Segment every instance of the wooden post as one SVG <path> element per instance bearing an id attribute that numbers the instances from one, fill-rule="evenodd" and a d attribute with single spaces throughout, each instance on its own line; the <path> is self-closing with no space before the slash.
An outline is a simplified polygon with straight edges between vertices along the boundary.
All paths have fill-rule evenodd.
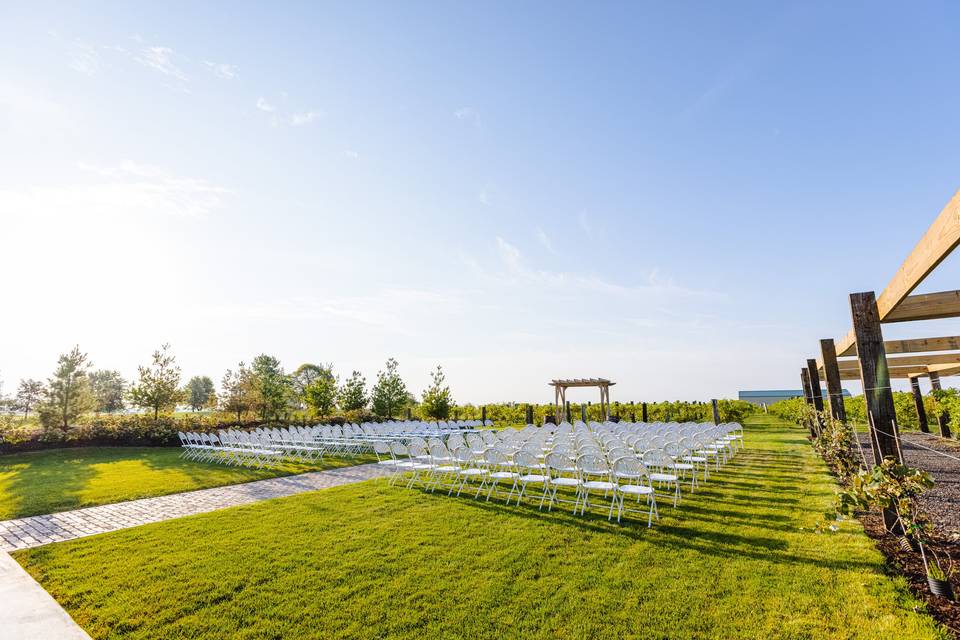
<path id="1" fill-rule="evenodd" d="M 720 421 L 720 417 L 718 405 L 718 399 L 712 399 L 711 402 L 712 406 L 713 418 L 715 425 L 719 425 Z"/>
<path id="2" fill-rule="evenodd" d="M 588 418 L 587 413 L 587 405 L 582 404 L 580 405 L 581 411 L 581 420 L 586 423 Z"/>
<path id="3" fill-rule="evenodd" d="M 410 408 L 408 407 L 406 410 L 406 420 L 408 420 L 408 421 L 412 419 L 412 412 Z"/>
<path id="4" fill-rule="evenodd" d="M 941 436 L 947 438 L 951 437 L 951 432 L 949 426 L 949 412 L 943 411 L 937 418 Z M 929 375 L 933 391 L 938 391 L 942 389 L 939 373 L 935 372 L 931 372 Z"/>
<path id="5" fill-rule="evenodd" d="M 805 367 L 801 369 L 801 379 L 805 402 L 809 405 L 813 406 L 813 402 L 808 369 Z M 817 434 L 816 430 L 815 421 L 811 420 L 807 425 L 808 429 L 810 430 L 811 438 L 816 438 Z"/>
<path id="6" fill-rule="evenodd" d="M 801 379 L 804 396 L 806 403 L 812 405 L 813 401 L 808 371 L 806 367 L 801 368 Z"/>
<path id="7" fill-rule="evenodd" d="M 914 402 L 919 424 L 920 431 L 924 433 L 929 433 L 929 429 L 923 398 L 920 387 L 919 381 L 919 377 L 910 377 L 910 381 Z"/>
<path id="8" fill-rule="evenodd" d="M 533 424 L 533 408 L 531 404 L 527 404 L 526 409 L 526 424 Z"/>
<path id="9" fill-rule="evenodd" d="M 648 407 L 646 402 L 642 402 L 642 422 L 647 423 L 648 421 Z"/>
<path id="10" fill-rule="evenodd" d="M 630 419 L 631 423 L 635 423 L 636 421 L 636 414 L 635 412 L 631 412 L 630 415 Z"/>
<path id="11" fill-rule="evenodd" d="M 487 416 L 487 411 L 486 406 L 482 406 L 481 411 L 481 420 L 484 425 L 486 424 Z"/>
<path id="12" fill-rule="evenodd" d="M 814 406 L 818 412 L 824 411 L 824 406 L 818 368 L 815 359 L 807 359 L 807 369 L 809 377 L 809 382 Z"/>
<path id="13" fill-rule="evenodd" d="M 565 419 L 567 423 L 571 422 L 571 416 L 570 405 L 569 401 L 565 401 Z"/>
<path id="14" fill-rule="evenodd" d="M 822 358 L 824 363 L 829 405 L 833 418 L 845 423 L 846 419 L 842 386 L 836 352 L 835 344 L 833 339 L 823 339 L 820 341 Z"/>
<path id="15" fill-rule="evenodd" d="M 873 434 L 875 463 L 880 464 L 884 457 L 892 457 L 901 463 L 899 440 L 895 425 L 895 411 L 878 309 L 874 292 L 861 292 L 850 294 L 851 313 L 861 371 L 861 378 L 867 409 L 868 420 Z"/>
<path id="16" fill-rule="evenodd" d="M 874 292 L 850 293 L 851 316 L 860 365 L 861 379 L 872 437 L 875 464 L 879 464 L 888 456 L 902 464 L 899 439 L 895 418 L 895 411 L 878 308 Z M 883 514 L 885 526 L 891 532 L 898 533 L 901 529 L 896 513 L 891 509 L 884 509 Z"/>

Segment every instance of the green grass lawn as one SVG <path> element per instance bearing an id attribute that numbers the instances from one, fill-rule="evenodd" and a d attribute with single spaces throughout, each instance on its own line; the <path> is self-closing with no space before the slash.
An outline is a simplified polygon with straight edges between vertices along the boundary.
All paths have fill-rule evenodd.
<path id="1" fill-rule="evenodd" d="M 855 522 L 845 523 L 837 534 L 816 534 L 810 530 L 830 503 L 835 486 L 797 428 L 757 420 L 746 430 L 749 448 L 696 495 L 687 496 L 676 511 L 665 505 L 661 521 L 651 530 L 636 521 L 618 527 L 598 512 L 575 518 L 567 511 L 540 514 L 534 506 L 510 507 L 389 486 L 383 481 L 373 481 L 17 552 L 15 556 L 94 638 L 616 638 L 895 638 L 899 640 L 948 637 L 922 610 L 901 579 L 884 575 L 882 557 Z"/>
<path id="2" fill-rule="evenodd" d="M 244 482 L 311 470 L 331 468 L 375 460 L 371 455 L 355 458 L 325 457 L 322 463 L 309 465 L 285 464 L 273 470 L 244 468 L 182 460 L 180 448 L 97 447 L 93 448 L 62 449 L 0 456 L 0 520 L 61 511 L 134 499 Z"/>

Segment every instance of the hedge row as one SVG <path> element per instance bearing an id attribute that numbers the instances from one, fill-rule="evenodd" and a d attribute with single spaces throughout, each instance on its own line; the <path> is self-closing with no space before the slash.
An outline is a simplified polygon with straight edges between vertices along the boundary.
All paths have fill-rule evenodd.
<path id="1" fill-rule="evenodd" d="M 68 429 L 41 429 L 34 420 L 26 421 L 16 416 L 0 416 L 0 453 L 64 447 L 95 446 L 175 446 L 179 444 L 177 433 L 181 431 L 207 432 L 231 427 L 254 428 L 265 423 L 255 419 L 235 420 L 225 414 L 167 415 L 155 419 L 149 414 L 118 414 L 85 415 Z M 712 421 L 712 411 L 710 403 L 678 402 L 652 403 L 648 404 L 648 421 Z M 500 426 L 526 424 L 526 404 L 511 403 L 507 404 L 486 405 L 486 417 Z M 735 400 L 719 400 L 720 420 L 727 422 L 739 422 L 757 409 L 751 404 Z M 614 403 L 610 412 L 622 419 L 642 419 L 641 404 Z M 384 419 L 365 413 L 352 413 L 324 418 L 323 423 L 340 424 L 347 422 L 372 422 Z M 466 405 L 455 408 L 451 415 L 452 419 L 481 419 L 483 407 Z M 543 424 L 555 411 L 554 405 L 533 405 L 534 423 Z M 272 422 L 271 426 L 314 424 L 319 420 L 303 418 Z M 588 420 L 602 420 L 600 405 L 586 405 Z M 581 417 L 580 405 L 571 404 L 571 418 L 575 420 Z M 418 419 L 417 410 L 413 407 L 412 416 Z"/>

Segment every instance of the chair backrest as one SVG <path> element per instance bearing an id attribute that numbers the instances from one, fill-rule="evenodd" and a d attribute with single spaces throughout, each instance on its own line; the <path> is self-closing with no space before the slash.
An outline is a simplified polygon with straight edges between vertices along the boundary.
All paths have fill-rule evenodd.
<path id="1" fill-rule="evenodd" d="M 545 459 L 545 464 L 547 468 L 555 477 L 564 473 L 575 473 L 577 469 L 573 461 L 566 455 L 562 453 L 553 452 L 547 455 Z"/>
<path id="2" fill-rule="evenodd" d="M 644 464 L 634 456 L 620 458 L 613 463 L 612 474 L 615 479 L 622 480 L 639 481 L 647 477 L 647 470 Z"/>
<path id="3" fill-rule="evenodd" d="M 526 451 L 520 450 L 514 454 L 514 463 L 518 468 L 529 469 L 538 469 L 540 465 L 537 457 L 533 454 Z"/>
<path id="4" fill-rule="evenodd" d="M 594 454 L 585 454 L 578 457 L 576 465 L 584 479 L 593 478 L 601 478 L 608 479 L 610 475 L 610 468 L 606 460 L 602 455 Z"/>

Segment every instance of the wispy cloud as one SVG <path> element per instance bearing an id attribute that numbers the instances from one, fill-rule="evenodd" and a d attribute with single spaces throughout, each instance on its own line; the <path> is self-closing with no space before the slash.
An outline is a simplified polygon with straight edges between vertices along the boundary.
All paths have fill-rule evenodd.
<path id="1" fill-rule="evenodd" d="M 307 111 L 303 112 L 296 112 L 291 115 L 289 121 L 292 126 L 301 126 L 310 124 L 322 117 L 323 113 L 319 111 Z"/>
<path id="2" fill-rule="evenodd" d="M 356 150 L 344 150 L 344 156 L 351 160 L 356 160 L 360 158 L 360 154 Z"/>
<path id="3" fill-rule="evenodd" d="M 180 57 L 171 48 L 162 46 L 151 46 L 141 49 L 139 53 L 134 59 L 146 67 L 151 68 L 165 75 L 184 82 L 188 80 L 187 76 L 178 66 L 174 61 Z"/>
<path id="4" fill-rule="evenodd" d="M 100 58 L 95 47 L 79 42 L 74 44 L 68 53 L 70 68 L 80 73 L 90 76 L 96 76 L 100 68 Z"/>
<path id="5" fill-rule="evenodd" d="M 480 113 L 473 107 L 466 106 L 455 110 L 453 114 L 456 119 L 467 122 L 475 126 L 479 126 L 480 122 Z"/>
<path id="6" fill-rule="evenodd" d="M 541 228 L 539 226 L 536 230 L 537 234 L 537 238 L 539 242 L 545 249 L 551 253 L 556 254 L 552 241 L 548 234 Z"/>
<path id="7" fill-rule="evenodd" d="M 256 102 L 256 108 L 261 111 L 269 113 L 272 113 L 276 111 L 276 107 L 272 104 L 267 101 L 264 97 L 259 97 Z"/>
<path id="8" fill-rule="evenodd" d="M 233 79 L 238 76 L 236 67 L 230 64 L 213 62 L 212 61 L 204 60 L 201 64 L 211 72 L 220 77 L 226 79 Z"/>
<path id="9" fill-rule="evenodd" d="M 497 237 L 496 242 L 502 268 L 502 272 L 493 274 L 482 270 L 481 275 L 491 277 L 506 285 L 533 286 L 544 288 L 556 288 L 630 297 L 639 300 L 648 300 L 653 296 L 667 296 L 689 298 L 715 299 L 726 296 L 719 292 L 693 289 L 681 286 L 672 279 L 661 275 L 658 269 L 651 270 L 641 282 L 628 284 L 609 281 L 595 275 L 578 273 L 535 269 L 526 264 L 519 249 L 501 237 Z"/>
<path id="10" fill-rule="evenodd" d="M 113 167 L 82 163 L 77 166 L 88 178 L 71 185 L 43 185 L 14 189 L 0 190 L 0 209 L 30 216 L 126 216 L 134 214 L 195 217 L 207 215 L 221 208 L 230 190 L 202 179 L 179 176 L 157 167 L 126 161 Z"/>

